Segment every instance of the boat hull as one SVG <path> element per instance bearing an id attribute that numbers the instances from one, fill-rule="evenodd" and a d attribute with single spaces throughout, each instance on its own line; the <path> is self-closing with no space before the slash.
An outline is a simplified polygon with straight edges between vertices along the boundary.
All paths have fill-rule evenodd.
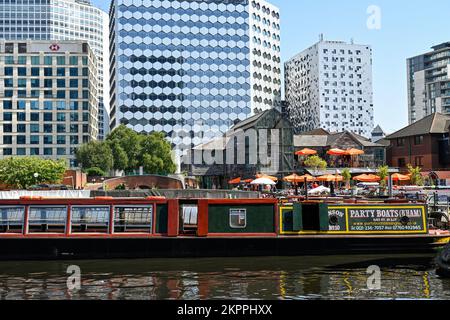
<path id="1" fill-rule="evenodd" d="M 435 253 L 437 249 L 443 247 L 448 241 L 449 237 L 427 236 L 385 236 L 373 237 L 326 236 L 302 236 L 300 237 L 257 237 L 239 238 L 213 237 L 201 238 L 194 237 L 162 238 L 5 238 L 0 239 L 0 260 L 62 260 L 132 258 L 183 258 L 206 257 L 240 257 L 263 256 L 294 256 L 380 254 L 413 253 L 418 254 Z"/>

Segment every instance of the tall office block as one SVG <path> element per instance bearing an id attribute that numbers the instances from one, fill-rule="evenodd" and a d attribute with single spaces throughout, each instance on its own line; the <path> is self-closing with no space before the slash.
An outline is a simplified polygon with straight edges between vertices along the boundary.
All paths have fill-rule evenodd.
<path id="1" fill-rule="evenodd" d="M 55 41 L 10 41 L 0 40 L 0 157 L 11 156 L 39 156 L 55 159 L 63 158 L 68 160 L 69 167 L 77 167 L 75 156 L 76 149 L 79 145 L 96 139 L 98 134 L 97 119 L 98 115 L 97 60 L 87 42 Z"/>
<path id="2" fill-rule="evenodd" d="M 104 128 L 103 123 L 108 122 L 109 104 L 109 71 L 108 30 L 109 18 L 108 14 L 92 5 L 90 0 L 0 0 L 0 39 L 11 40 L 80 40 L 88 42 L 97 58 L 99 82 L 99 134 L 98 138 L 102 139 L 108 133 L 109 125 Z"/>
<path id="3" fill-rule="evenodd" d="M 320 128 L 333 132 L 340 132 L 348 130 L 369 138 L 374 127 L 373 108 L 372 67 L 372 51 L 370 46 L 336 41 L 326 41 L 322 40 L 285 63 L 285 85 L 287 109 L 289 117 L 298 133 Z"/>
<path id="4" fill-rule="evenodd" d="M 110 7 L 111 105 L 111 129 L 123 123 L 138 132 L 163 131 L 178 150 L 185 150 L 226 132 L 234 123 L 244 120 L 256 112 L 280 106 L 281 85 L 279 12 L 277 8 L 261 0 L 206 0 L 202 1 L 152 0 L 114 0 Z"/>
<path id="5" fill-rule="evenodd" d="M 433 47 L 433 51 L 411 58 L 407 59 L 408 93 L 408 107 L 409 123 L 411 124 L 429 115 L 437 112 L 446 114 L 450 114 L 450 42 L 446 42 Z"/>

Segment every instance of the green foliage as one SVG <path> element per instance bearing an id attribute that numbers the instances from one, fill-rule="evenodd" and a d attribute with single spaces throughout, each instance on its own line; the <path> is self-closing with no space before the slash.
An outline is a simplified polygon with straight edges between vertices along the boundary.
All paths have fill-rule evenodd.
<path id="1" fill-rule="evenodd" d="M 49 184 L 55 184 L 61 182 L 67 169 L 67 163 L 63 160 L 51 160 L 34 157 L 11 157 L 0 160 L 0 182 L 1 182 L 14 188 L 26 189 L 33 185 L 46 183 Z"/>
<path id="2" fill-rule="evenodd" d="M 386 183 L 386 179 L 389 175 L 389 167 L 387 166 L 381 166 L 379 167 L 378 168 L 377 174 L 381 179 L 380 184 L 382 187 L 386 187 L 387 181 Z"/>
<path id="3" fill-rule="evenodd" d="M 151 174 L 162 174 L 162 175 L 174 173 L 176 170 L 176 166 L 172 159 L 171 150 L 171 146 L 169 142 L 165 139 L 163 134 L 155 132 L 149 135 L 145 136 L 142 142 L 142 163 L 144 167 L 144 172 Z"/>
<path id="4" fill-rule="evenodd" d="M 119 185 L 114 189 L 117 190 L 126 190 L 126 185 L 125 184 L 121 184 Z"/>
<path id="5" fill-rule="evenodd" d="M 308 157 L 304 162 L 304 165 L 307 167 L 312 168 L 315 170 L 322 169 L 320 170 L 325 170 L 327 167 L 327 162 L 318 156 L 316 155 Z"/>
<path id="6" fill-rule="evenodd" d="M 106 173 L 102 169 L 97 167 L 93 167 L 86 170 L 86 174 L 90 177 L 102 177 L 106 176 Z"/>
<path id="7" fill-rule="evenodd" d="M 344 183 L 345 182 L 347 187 L 349 187 L 351 179 L 351 174 L 350 169 L 346 168 L 342 170 L 341 174 L 344 179 Z"/>
<path id="8" fill-rule="evenodd" d="M 407 169 L 408 167 L 408 171 L 411 177 L 411 183 L 412 185 L 423 186 L 424 184 L 424 180 L 421 174 L 421 168 L 417 166 L 418 167 L 414 167 L 410 164 L 408 164 Z"/>
<path id="9" fill-rule="evenodd" d="M 171 146 L 162 133 L 153 133 L 149 135 L 139 134 L 123 125 L 121 125 L 109 134 L 105 142 L 91 142 L 80 147 L 77 153 L 77 159 L 83 169 L 98 168 L 105 172 L 107 172 L 112 169 L 128 172 L 136 171 L 142 165 L 146 174 L 159 174 L 164 175 L 176 172 L 176 166 L 172 158 L 171 151 Z"/>
<path id="10" fill-rule="evenodd" d="M 103 172 L 109 172 L 113 167 L 113 161 L 114 161 L 111 149 L 107 143 L 103 142 L 96 141 L 92 141 L 79 147 L 77 151 L 76 156 L 78 162 L 81 167 L 85 170 L 96 167 L 96 168 L 100 168 Z"/>
<path id="11" fill-rule="evenodd" d="M 131 171 L 138 168 L 140 165 L 140 161 L 142 157 L 141 143 L 144 136 L 137 133 L 133 130 L 129 128 L 124 125 L 120 125 L 107 136 L 106 141 L 111 147 L 113 151 L 114 161 L 114 169 L 119 170 Z"/>

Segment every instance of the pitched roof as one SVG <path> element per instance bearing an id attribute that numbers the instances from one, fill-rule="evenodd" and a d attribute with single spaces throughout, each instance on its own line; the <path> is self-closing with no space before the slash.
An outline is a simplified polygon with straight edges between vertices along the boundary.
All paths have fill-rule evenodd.
<path id="1" fill-rule="evenodd" d="M 380 125 L 377 125 L 372 132 L 372 134 L 383 134 L 383 135 L 385 134 L 383 130 Z"/>
<path id="2" fill-rule="evenodd" d="M 386 137 L 386 139 L 393 139 L 411 136 L 427 134 L 441 133 L 445 133 L 449 131 L 450 119 L 450 115 L 447 115 L 439 113 L 434 113 L 410 125 L 405 127 L 394 133 Z"/>
<path id="3" fill-rule="evenodd" d="M 336 141 L 343 137 L 343 136 L 348 135 L 356 142 L 365 147 L 379 147 L 384 145 L 377 143 L 375 143 L 366 138 L 362 136 L 349 131 L 347 131 L 336 133 L 329 133 L 323 129 L 318 129 L 307 133 L 294 136 L 294 147 L 325 147 L 333 145 Z M 325 136 L 323 132 L 327 132 Z M 316 134 L 310 134 L 312 133 L 318 133 Z"/>

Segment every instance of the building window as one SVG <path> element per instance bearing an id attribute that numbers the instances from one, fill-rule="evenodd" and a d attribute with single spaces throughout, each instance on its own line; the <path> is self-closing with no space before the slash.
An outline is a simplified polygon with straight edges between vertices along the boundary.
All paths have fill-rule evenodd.
<path id="1" fill-rule="evenodd" d="M 422 145 L 424 141 L 424 136 L 422 135 L 418 136 L 416 136 L 414 137 L 414 141 L 415 145 Z"/>
<path id="2" fill-rule="evenodd" d="M 23 156 L 26 155 L 26 149 L 24 148 L 17 148 L 16 154 L 19 155 Z"/>
<path id="3" fill-rule="evenodd" d="M 398 161 L 398 167 L 402 168 L 406 167 L 406 162 L 405 158 L 399 158 Z"/>
<path id="4" fill-rule="evenodd" d="M 417 156 L 419 157 L 415 157 L 415 166 L 418 167 L 423 167 L 423 156 Z"/>
<path id="5" fill-rule="evenodd" d="M 4 148 L 3 151 L 3 155 L 6 156 L 12 155 L 12 148 Z"/>
<path id="6" fill-rule="evenodd" d="M 400 147 L 406 146 L 405 145 L 405 138 L 398 138 L 397 141 L 397 146 Z"/>

